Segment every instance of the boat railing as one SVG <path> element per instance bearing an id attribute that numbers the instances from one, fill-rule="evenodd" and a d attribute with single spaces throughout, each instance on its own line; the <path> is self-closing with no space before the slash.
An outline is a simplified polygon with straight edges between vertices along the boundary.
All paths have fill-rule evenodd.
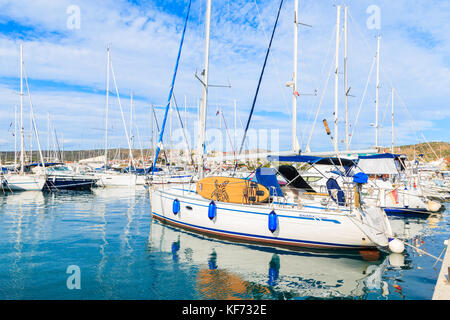
<path id="1" fill-rule="evenodd" d="M 268 194 L 273 196 L 269 196 L 269 205 L 272 207 L 273 207 L 275 202 L 275 198 L 272 194 L 272 190 L 274 190 L 274 194 L 275 194 L 277 198 L 277 191 L 275 187 L 274 186 L 270 186 L 269 192 L 270 193 Z M 272 201 L 272 203 L 270 203 L 271 199 Z"/>

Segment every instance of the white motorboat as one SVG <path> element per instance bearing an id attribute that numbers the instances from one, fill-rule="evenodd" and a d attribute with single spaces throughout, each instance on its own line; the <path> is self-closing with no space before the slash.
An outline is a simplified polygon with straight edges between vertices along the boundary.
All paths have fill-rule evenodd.
<path id="1" fill-rule="evenodd" d="M 123 173 L 111 171 L 107 171 L 105 172 L 99 172 L 94 174 L 94 177 L 98 179 L 96 185 L 100 187 L 134 187 L 137 185 L 138 175 L 131 173 Z"/>

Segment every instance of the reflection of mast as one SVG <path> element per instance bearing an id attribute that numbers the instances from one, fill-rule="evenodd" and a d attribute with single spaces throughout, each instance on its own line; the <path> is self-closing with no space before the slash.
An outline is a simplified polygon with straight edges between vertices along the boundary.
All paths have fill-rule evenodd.
<path id="1" fill-rule="evenodd" d="M 102 283 L 102 280 L 103 270 L 107 261 L 107 259 L 105 253 L 105 248 L 108 243 L 106 239 L 106 223 L 107 225 L 106 216 L 106 203 L 105 201 L 103 210 L 101 216 L 102 220 L 101 229 L 102 239 L 103 243 L 100 246 L 100 251 L 101 259 L 98 265 L 97 279 L 99 283 Z"/>
<path id="2" fill-rule="evenodd" d="M 130 201 L 131 201 L 129 208 L 126 215 L 127 219 L 127 223 L 124 230 L 123 238 L 123 242 L 122 249 L 126 244 L 127 250 L 128 262 L 128 271 L 130 274 L 130 269 L 129 269 L 132 263 L 132 247 L 130 244 L 130 228 L 133 221 L 133 217 L 135 205 L 136 198 L 134 197 L 130 197 Z"/>
<path id="3" fill-rule="evenodd" d="M 22 275 L 22 271 L 20 267 L 20 262 L 22 259 L 22 249 L 23 245 L 22 240 L 22 229 L 23 211 L 22 204 L 20 201 L 18 205 L 19 206 L 18 211 L 16 227 L 16 238 L 14 248 L 16 251 L 13 267 L 14 280 L 17 287 L 24 287 L 24 283 L 23 278 L 21 279 Z M 22 283 L 17 283 L 19 281 Z"/>

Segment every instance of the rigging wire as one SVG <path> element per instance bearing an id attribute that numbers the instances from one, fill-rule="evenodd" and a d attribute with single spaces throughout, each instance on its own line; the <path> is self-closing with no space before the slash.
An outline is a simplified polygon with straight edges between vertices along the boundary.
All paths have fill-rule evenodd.
<path id="1" fill-rule="evenodd" d="M 285 91 L 282 85 L 283 82 L 281 81 L 280 74 L 278 66 L 279 64 L 277 58 L 272 52 L 271 56 L 274 61 L 275 70 L 278 82 L 285 107 L 288 112 L 288 114 L 291 118 L 292 115 L 291 110 L 288 103 L 286 98 Z M 269 41 L 265 28 L 261 13 L 260 12 L 259 7 L 257 3 L 257 0 L 254 0 L 254 3 L 257 10 L 258 17 L 260 22 L 261 28 L 264 34 L 266 42 L 267 41 Z"/>
<path id="2" fill-rule="evenodd" d="M 272 33 L 268 48 L 266 53 L 264 62 L 256 90 L 249 116 L 245 129 L 244 133 L 239 152 L 239 156 L 242 152 L 242 151 L 246 137 L 246 134 L 248 130 L 253 113 L 260 87 L 261 82 L 263 77 L 267 61 L 270 51 L 272 43 L 278 22 L 283 3 L 284 0 L 281 0 L 280 3 L 278 10 L 277 15 Z"/>

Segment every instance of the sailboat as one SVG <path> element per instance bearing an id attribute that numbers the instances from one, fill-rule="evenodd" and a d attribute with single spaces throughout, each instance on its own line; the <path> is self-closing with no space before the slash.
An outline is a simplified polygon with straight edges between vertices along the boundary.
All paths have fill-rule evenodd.
<path id="1" fill-rule="evenodd" d="M 256 179 L 248 180 L 223 176 L 205 178 L 203 169 L 208 80 L 209 32 L 211 9 L 211 1 L 207 0 L 206 13 L 206 33 L 205 68 L 203 75 L 202 103 L 200 110 L 199 139 L 198 143 L 199 179 L 195 186 L 176 188 L 161 189 L 151 192 L 151 203 L 152 215 L 156 219 L 172 225 L 215 237 L 225 238 L 234 241 L 255 243 L 262 245 L 285 247 L 293 249 L 306 247 L 328 249 L 372 249 L 388 246 L 392 232 L 385 213 L 378 207 L 364 207 L 359 204 L 342 201 L 316 202 L 310 203 L 292 202 L 284 195 L 278 183 L 273 168 L 259 168 L 255 174 Z M 257 88 L 246 129 L 247 130 L 255 104 L 262 77 L 283 3 L 281 0 L 271 38 Z M 245 138 L 245 134 L 240 148 L 242 149 Z"/>
<path id="2" fill-rule="evenodd" d="M 42 190 L 46 180 L 45 167 L 41 151 L 36 125 L 34 121 L 34 117 L 29 90 L 28 91 L 28 95 L 30 99 L 31 116 L 32 122 L 38 143 L 42 166 L 34 173 L 26 169 L 30 169 L 25 164 L 25 150 L 24 133 L 23 110 L 23 77 L 24 73 L 23 52 L 23 46 L 21 42 L 20 47 L 20 120 L 20 134 L 21 140 L 20 163 L 20 169 L 15 168 L 16 172 L 3 175 L 3 185 L 5 191 L 38 191 Z M 27 89 L 28 87 L 28 81 L 27 83 Z"/>
<path id="3" fill-rule="evenodd" d="M 110 54 L 110 47 L 108 44 L 107 49 L 107 70 L 106 93 L 106 106 L 105 129 L 105 143 L 104 170 L 100 172 L 96 172 L 94 176 L 98 179 L 96 183 L 97 186 L 106 187 L 112 186 L 113 187 L 132 187 L 136 186 L 138 181 L 138 175 L 133 172 L 124 173 L 112 170 L 108 170 L 108 122 L 109 100 L 109 93 L 110 71 L 111 70 L 118 100 L 121 111 L 125 134 L 129 149 L 129 153 L 131 164 L 133 164 L 133 157 L 131 148 L 130 139 L 124 118 L 118 90 L 113 69 L 112 66 Z M 139 180 L 141 180 L 143 185 L 143 179 L 142 176 Z"/>
<path id="4" fill-rule="evenodd" d="M 176 61 L 171 83 L 170 89 L 163 120 L 159 133 L 158 144 L 156 148 L 151 174 L 146 177 L 145 186 L 149 191 L 154 186 L 162 186 L 170 184 L 189 184 L 195 180 L 194 176 L 184 170 L 177 173 L 172 172 L 170 167 L 166 170 L 159 170 L 156 166 L 159 154 L 163 146 L 163 137 L 169 111 L 171 111 L 172 116 L 172 110 L 171 106 L 173 97 L 173 92 L 178 69 L 180 59 L 184 41 L 187 24 L 188 23 L 191 5 L 191 1 L 189 1 L 187 12 Z M 179 118 L 183 131 L 184 129 L 180 116 Z M 159 130 L 159 126 L 155 115 L 156 124 Z M 188 144 L 185 136 L 186 147 Z M 170 125 L 173 123 L 170 120 Z"/>
<path id="5" fill-rule="evenodd" d="M 436 213 L 443 209 L 443 205 L 432 200 L 427 199 L 415 183 L 409 179 L 405 164 L 406 157 L 389 153 L 369 156 L 360 156 L 355 171 L 362 171 L 370 175 L 374 178 L 371 185 L 369 184 L 364 191 L 368 196 L 366 197 L 367 201 L 378 201 L 380 206 L 389 214 L 409 214 L 416 215 Z"/>

